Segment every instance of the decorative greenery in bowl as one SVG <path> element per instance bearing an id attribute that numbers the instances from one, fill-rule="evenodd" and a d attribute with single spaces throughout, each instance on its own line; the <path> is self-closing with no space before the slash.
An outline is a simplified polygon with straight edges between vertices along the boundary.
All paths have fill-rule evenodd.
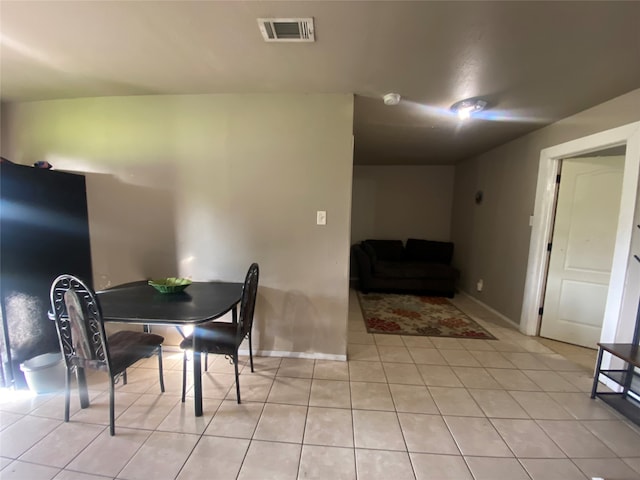
<path id="1" fill-rule="evenodd" d="M 183 291 L 193 282 L 189 279 L 185 278 L 171 277 L 159 279 L 152 279 L 148 281 L 148 284 L 152 286 L 161 293 L 178 293 Z"/>

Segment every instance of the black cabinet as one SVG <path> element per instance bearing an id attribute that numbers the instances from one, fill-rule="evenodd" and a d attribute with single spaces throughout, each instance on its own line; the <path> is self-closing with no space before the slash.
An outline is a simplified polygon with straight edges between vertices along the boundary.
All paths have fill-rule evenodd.
<path id="1" fill-rule="evenodd" d="M 596 396 L 620 412 L 638 425 L 640 425 L 640 403 L 637 399 L 640 395 L 640 375 L 634 370 L 640 366 L 640 354 L 638 344 L 604 343 L 598 343 L 599 349 L 591 398 L 595 398 Z M 605 370 L 601 369 L 602 356 L 605 351 L 625 362 L 625 368 L 614 370 Z M 601 374 L 612 380 L 620 386 L 622 392 L 597 392 L 598 382 Z"/>
<path id="2" fill-rule="evenodd" d="M 640 301 L 639 299 L 636 315 L 634 331 L 631 343 L 598 343 L 599 349 L 591 395 L 592 399 L 598 397 L 640 426 L 640 374 L 638 370 L 640 366 Z M 624 361 L 624 368 L 603 370 L 601 366 L 604 352 L 607 352 L 613 356 Z M 598 385 L 600 374 L 617 383 L 619 392 L 598 392 Z M 640 258 L 637 254 L 632 256 L 640 263 Z M 640 230 L 640 224 L 635 226 Z"/>
<path id="3" fill-rule="evenodd" d="M 47 313 L 49 309 L 49 290 L 52 282 L 60 273 L 69 273 L 79 276 L 91 284 L 92 275 L 85 179 L 82 175 L 36 168 L 0 162 L 0 292 L 2 324 L 0 351 L 2 370 L 2 383 L 6 386 L 24 387 L 24 377 L 18 365 L 25 360 L 44 353 L 60 351 L 54 324 L 48 320 Z"/>

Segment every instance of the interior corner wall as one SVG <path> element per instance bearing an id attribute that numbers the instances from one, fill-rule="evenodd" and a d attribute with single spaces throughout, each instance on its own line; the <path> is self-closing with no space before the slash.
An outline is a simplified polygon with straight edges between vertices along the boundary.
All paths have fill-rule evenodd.
<path id="1" fill-rule="evenodd" d="M 45 159 L 57 168 L 86 174 L 95 288 L 103 288 L 125 282 L 159 276 L 187 275 L 197 281 L 219 280 L 242 281 L 251 262 L 258 262 L 261 270 L 259 291 L 254 322 L 254 350 L 320 358 L 346 358 L 348 307 L 348 268 L 351 208 L 353 95 L 247 95 L 186 95 L 90 98 L 21 103 L 3 105 L 2 118 L 3 141 L 10 131 L 10 141 L 3 142 L 2 155 L 17 163 L 28 164 Z M 327 211 L 327 225 L 316 226 L 316 210 Z"/>
<path id="2" fill-rule="evenodd" d="M 353 170 L 351 241 L 355 243 L 369 238 L 384 239 L 392 239 L 423 238 L 433 240 L 448 241 L 450 237 L 451 219 L 455 167 L 451 166 L 378 166 L 356 165 Z"/>
<path id="3" fill-rule="evenodd" d="M 452 238 L 456 245 L 456 262 L 461 271 L 460 288 L 516 323 L 520 322 L 529 252 L 531 229 L 529 221 L 534 209 L 537 176 L 541 150 L 562 143 L 640 120 L 640 88 L 548 126 L 456 165 L 452 223 Z M 477 191 L 483 191 L 483 203 L 476 206 L 474 199 Z M 476 283 L 481 278 L 484 285 L 482 292 L 476 291 Z"/>

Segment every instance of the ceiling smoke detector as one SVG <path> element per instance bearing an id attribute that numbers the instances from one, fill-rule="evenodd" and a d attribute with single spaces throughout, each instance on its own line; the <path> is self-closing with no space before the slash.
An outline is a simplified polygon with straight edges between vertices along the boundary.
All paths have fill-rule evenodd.
<path id="1" fill-rule="evenodd" d="M 460 119 L 469 119 L 472 115 L 481 111 L 487 106 L 487 102 L 483 100 L 475 98 L 470 98 L 459 101 L 455 103 L 451 106 L 451 111 L 457 114 Z"/>
<path id="2" fill-rule="evenodd" d="M 383 96 L 383 98 L 384 104 L 392 106 L 392 105 L 396 105 L 400 102 L 401 98 L 400 94 L 396 93 L 389 93 Z"/>
<path id="3" fill-rule="evenodd" d="M 315 38 L 313 18 L 258 18 L 257 20 L 263 39 L 267 42 L 314 42 Z"/>

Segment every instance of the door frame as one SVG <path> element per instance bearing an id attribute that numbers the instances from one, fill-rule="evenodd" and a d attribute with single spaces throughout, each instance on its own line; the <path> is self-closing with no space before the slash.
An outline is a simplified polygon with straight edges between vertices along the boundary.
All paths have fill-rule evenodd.
<path id="1" fill-rule="evenodd" d="M 640 178 L 640 125 L 639 121 L 541 150 L 528 262 L 520 325 L 520 330 L 527 335 L 538 336 L 541 322 L 539 310 L 542 304 L 547 273 L 548 259 L 547 245 L 551 237 L 557 192 L 556 178 L 562 158 L 585 154 L 611 147 L 626 145 L 621 201 L 611 275 L 600 342 L 630 343 L 634 326 L 640 288 L 640 268 L 630 269 L 631 261 L 635 262 L 631 250 L 632 241 L 640 242 L 640 230 L 634 226 L 640 223 L 638 201 L 638 182 Z"/>

